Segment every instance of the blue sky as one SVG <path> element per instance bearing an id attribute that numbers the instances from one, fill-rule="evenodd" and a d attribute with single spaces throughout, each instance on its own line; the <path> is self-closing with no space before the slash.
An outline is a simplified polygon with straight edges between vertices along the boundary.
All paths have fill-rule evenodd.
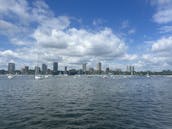
<path id="1" fill-rule="evenodd" d="M 127 65 L 134 65 L 137 70 L 155 70 L 172 69 L 172 56 L 171 58 L 172 50 L 172 0 L 91 0 L 24 0 L 0 0 L 0 69 L 7 68 L 7 62 L 15 62 L 18 70 L 26 65 L 33 67 L 37 62 L 42 63 L 46 63 L 51 69 L 53 61 L 58 61 L 62 70 L 65 65 L 71 68 L 76 67 L 80 68 L 82 63 L 87 63 L 89 67 L 95 67 L 97 62 L 101 61 L 103 63 L 103 67 L 109 67 L 113 69 L 120 68 L 125 70 Z"/>

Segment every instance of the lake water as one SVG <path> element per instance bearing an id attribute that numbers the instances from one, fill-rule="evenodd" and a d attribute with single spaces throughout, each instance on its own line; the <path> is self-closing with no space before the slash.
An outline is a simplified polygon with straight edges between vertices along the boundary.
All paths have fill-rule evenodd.
<path id="1" fill-rule="evenodd" d="M 172 78 L 168 77 L 153 77 L 149 78 L 143 77 L 125 77 L 119 76 L 104 78 L 96 76 L 92 77 L 83 76 L 53 77 L 42 80 L 34 80 L 32 76 L 19 76 L 10 80 L 5 76 L 0 76 L 0 129 L 172 129 Z"/>

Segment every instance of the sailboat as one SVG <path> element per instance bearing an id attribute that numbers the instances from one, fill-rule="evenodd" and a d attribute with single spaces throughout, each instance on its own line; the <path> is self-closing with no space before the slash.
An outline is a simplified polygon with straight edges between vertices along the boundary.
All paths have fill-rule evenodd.
<path id="1" fill-rule="evenodd" d="M 150 76 L 150 75 L 147 71 L 146 77 L 149 78 Z"/>
<path id="2" fill-rule="evenodd" d="M 35 75 L 35 80 L 40 80 L 44 78 L 42 75 Z"/>
<path id="3" fill-rule="evenodd" d="M 48 78 L 50 76 L 48 75 L 44 75 L 44 78 Z"/>
<path id="4" fill-rule="evenodd" d="M 40 74 L 40 67 L 38 65 L 38 54 L 39 56 L 38 50 L 40 50 L 39 47 L 39 41 L 37 45 L 36 43 L 37 47 L 36 45 L 37 50 L 38 48 L 36 57 L 37 59 L 37 65 L 35 67 L 35 77 L 34 75 L 35 80 L 39 80 L 44 79 L 44 76 Z"/>
<path id="5" fill-rule="evenodd" d="M 7 77 L 9 79 L 13 79 L 15 76 L 11 74 L 8 74 Z"/>
<path id="6" fill-rule="evenodd" d="M 37 65 L 35 68 L 35 77 L 34 75 L 35 80 L 39 80 L 44 79 L 44 76 L 40 74 L 39 73 L 39 67 Z"/>
<path id="7" fill-rule="evenodd" d="M 47 74 L 43 76 L 45 77 L 43 78 L 48 78 L 52 76 L 53 75 Z"/>

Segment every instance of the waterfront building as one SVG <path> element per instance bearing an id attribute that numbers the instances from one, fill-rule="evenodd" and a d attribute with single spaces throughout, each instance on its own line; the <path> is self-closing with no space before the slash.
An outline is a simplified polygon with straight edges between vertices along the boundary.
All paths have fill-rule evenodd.
<path id="1" fill-rule="evenodd" d="M 118 75 L 122 73 L 122 72 L 121 68 L 117 68 L 114 70 L 114 74 Z"/>
<path id="2" fill-rule="evenodd" d="M 52 74 L 52 73 L 51 69 L 47 69 L 47 74 Z"/>
<path id="3" fill-rule="evenodd" d="M 24 69 L 23 67 L 21 70 L 22 75 L 23 74 L 25 74 Z"/>
<path id="4" fill-rule="evenodd" d="M 86 63 L 82 64 L 82 70 L 85 74 L 86 70 Z"/>
<path id="5" fill-rule="evenodd" d="M 24 69 L 24 73 L 27 74 L 29 73 L 29 66 L 25 66 Z"/>
<path id="6" fill-rule="evenodd" d="M 101 63 L 100 61 L 97 65 L 97 70 L 99 74 L 101 73 L 102 69 L 101 70 L 102 65 L 101 67 Z"/>
<path id="7" fill-rule="evenodd" d="M 47 72 L 47 65 L 46 64 L 42 64 L 42 74 L 46 74 Z"/>
<path id="8" fill-rule="evenodd" d="M 134 75 L 134 70 L 135 72 L 134 67 L 135 66 L 131 66 L 130 69 L 131 76 L 132 75 Z"/>
<path id="9" fill-rule="evenodd" d="M 122 72 L 121 68 L 117 68 L 113 71 L 118 72 Z"/>
<path id="10" fill-rule="evenodd" d="M 15 63 L 8 63 L 8 73 L 13 74 L 15 73 Z"/>
<path id="11" fill-rule="evenodd" d="M 65 66 L 64 71 L 65 74 L 67 74 L 67 66 Z"/>
<path id="12" fill-rule="evenodd" d="M 106 73 L 109 73 L 110 71 L 109 67 L 106 68 Z"/>
<path id="13" fill-rule="evenodd" d="M 54 62 L 53 65 L 53 72 L 57 73 L 58 71 L 58 62 Z"/>
<path id="14" fill-rule="evenodd" d="M 29 72 L 29 66 L 25 66 L 25 67 L 21 69 L 21 73 L 24 74 L 28 74 Z"/>
<path id="15" fill-rule="evenodd" d="M 130 73 L 132 74 L 130 75 L 133 75 L 135 70 L 134 71 L 134 66 L 127 66 L 127 70 L 126 71 Z"/>

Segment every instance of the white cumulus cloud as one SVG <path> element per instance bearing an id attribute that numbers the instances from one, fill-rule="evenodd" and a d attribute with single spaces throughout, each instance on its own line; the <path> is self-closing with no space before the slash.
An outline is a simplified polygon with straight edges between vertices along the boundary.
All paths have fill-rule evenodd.
<path id="1" fill-rule="evenodd" d="M 152 5 L 156 7 L 156 11 L 154 15 L 153 14 L 153 19 L 156 23 L 160 24 L 164 24 L 172 22 L 172 1 L 170 0 L 150 0 Z"/>
<path id="2" fill-rule="evenodd" d="M 172 36 L 168 36 L 170 37 L 164 37 L 154 42 L 152 46 L 152 51 L 171 51 L 172 47 Z"/>
<path id="3" fill-rule="evenodd" d="M 18 47 L 11 49 L 3 48 L 0 52 L 0 60 L 5 60 L 6 63 L 11 61 L 15 62 L 19 65 L 24 64 L 35 65 L 37 60 L 41 63 L 47 63 L 52 65 L 52 61 L 60 61 L 61 65 L 65 65 L 70 64 L 79 65 L 84 62 L 90 64 L 94 64 L 91 62 L 97 62 L 99 61 L 108 62 L 113 65 L 115 59 L 125 61 L 132 60 L 136 59 L 136 55 L 131 55 L 127 53 L 127 46 L 124 40 L 116 35 L 110 27 L 104 27 L 98 30 L 73 27 L 71 23 L 73 22 L 69 16 L 55 16 L 54 14 L 47 4 L 43 1 L 32 1 L 29 3 L 25 0 L 22 1 L 18 0 L 10 0 L 8 1 L 4 0 L 0 0 L 0 27 L 1 29 L 0 34 L 6 36 L 11 44 L 11 45 L 15 45 Z M 95 22 L 100 22 L 99 20 Z"/>

